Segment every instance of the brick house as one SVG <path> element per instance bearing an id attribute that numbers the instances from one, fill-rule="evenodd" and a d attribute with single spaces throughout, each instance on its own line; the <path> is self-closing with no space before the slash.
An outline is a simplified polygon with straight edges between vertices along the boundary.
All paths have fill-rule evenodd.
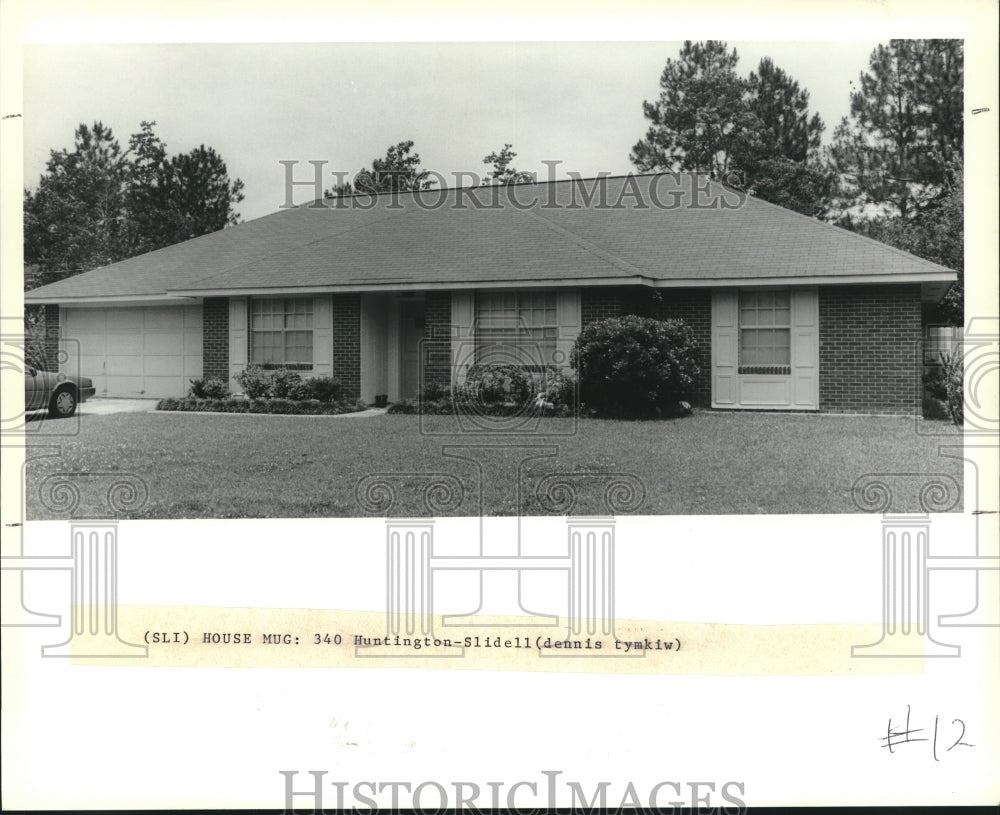
<path id="1" fill-rule="evenodd" d="M 369 403 L 383 393 L 390 401 L 415 395 L 421 381 L 461 382 L 471 363 L 501 361 L 569 367 L 569 351 L 582 326 L 603 317 L 628 314 L 683 318 L 693 326 L 700 344 L 702 374 L 691 398 L 703 407 L 909 414 L 917 410 L 922 304 L 937 302 L 956 278 L 955 272 L 872 240 L 746 195 L 693 174 L 655 174 L 492 187 L 367 195 L 302 205 L 35 289 L 24 296 L 27 304 L 45 304 L 47 351 L 54 367 L 62 343 L 64 366 L 93 377 L 100 396 L 183 396 L 193 376 L 231 378 L 250 363 L 296 368 L 306 376 L 336 376 L 349 394 Z"/>

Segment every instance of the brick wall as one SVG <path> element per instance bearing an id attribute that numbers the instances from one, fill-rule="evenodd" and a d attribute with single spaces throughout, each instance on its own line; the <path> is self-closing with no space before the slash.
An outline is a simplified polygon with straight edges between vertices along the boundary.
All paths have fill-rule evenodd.
<path id="1" fill-rule="evenodd" d="M 333 376 L 341 381 L 345 399 L 358 399 L 360 395 L 361 362 L 360 355 L 360 295 L 356 293 L 344 293 L 332 295 L 333 343 Z"/>
<path id="2" fill-rule="evenodd" d="M 919 410 L 918 345 L 921 333 L 921 301 L 919 284 L 895 286 L 848 286 L 819 288 L 820 353 L 820 410 L 829 412 L 912 414 Z"/>
<path id="3" fill-rule="evenodd" d="M 692 327 L 699 346 L 697 358 L 700 372 L 693 385 L 690 397 L 693 404 L 703 407 L 711 406 L 711 289 L 655 289 L 639 286 L 627 287 L 602 287 L 584 288 L 581 292 L 582 325 L 586 325 L 600 319 L 631 314 L 659 319 L 682 319 Z"/>
<path id="4" fill-rule="evenodd" d="M 60 312 L 59 305 L 44 305 L 44 350 L 46 369 L 54 372 L 59 370 L 60 328 Z"/>
<path id="5" fill-rule="evenodd" d="M 203 299 L 203 377 L 223 379 L 232 388 L 234 384 L 229 381 L 229 299 L 225 297 L 217 297 Z"/>
<path id="6" fill-rule="evenodd" d="M 436 382 L 451 383 L 451 293 L 446 291 L 429 291 L 425 299 L 424 356 L 422 362 L 422 375 L 424 383 Z"/>

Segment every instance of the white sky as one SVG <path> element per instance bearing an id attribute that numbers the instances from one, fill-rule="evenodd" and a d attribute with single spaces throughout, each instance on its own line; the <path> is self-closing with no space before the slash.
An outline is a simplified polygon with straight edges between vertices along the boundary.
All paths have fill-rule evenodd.
<path id="1" fill-rule="evenodd" d="M 425 167 L 450 176 L 455 171 L 485 172 L 482 157 L 509 142 L 515 147 L 517 169 L 545 173 L 544 160 L 562 160 L 559 171 L 624 173 L 630 170 L 629 150 L 647 129 L 641 102 L 659 97 L 658 79 L 667 58 L 677 56 L 681 42 L 639 42 L 335 44 L 171 44 L 29 45 L 24 47 L 24 184 L 35 188 L 51 149 L 71 148 L 76 125 L 100 120 L 113 129 L 123 147 L 142 120 L 153 120 L 171 155 L 204 144 L 214 147 L 227 162 L 230 176 L 244 179 L 246 199 L 238 209 L 245 220 L 275 211 L 284 200 L 282 159 L 302 161 L 296 179 L 312 178 L 308 160 L 326 160 L 328 170 L 357 171 L 398 141 L 412 139 Z M 849 93 L 879 40 L 781 41 L 730 41 L 740 54 L 739 70 L 744 76 L 768 55 L 810 92 L 811 106 L 826 123 L 825 141 L 849 108 Z M 295 201 L 309 200 L 310 188 L 298 187 Z"/>

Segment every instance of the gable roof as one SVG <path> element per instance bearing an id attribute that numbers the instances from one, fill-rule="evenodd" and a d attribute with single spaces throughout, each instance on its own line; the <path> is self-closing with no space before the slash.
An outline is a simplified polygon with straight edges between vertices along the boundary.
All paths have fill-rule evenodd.
<path id="1" fill-rule="evenodd" d="M 940 297 L 957 275 L 952 271 L 876 241 L 730 189 L 701 175 L 664 173 L 474 188 L 352 196 L 338 201 L 316 201 L 55 282 L 24 294 L 26 303 L 189 297 L 246 293 L 524 285 L 643 283 L 655 286 L 738 285 L 742 283 L 922 282 Z"/>

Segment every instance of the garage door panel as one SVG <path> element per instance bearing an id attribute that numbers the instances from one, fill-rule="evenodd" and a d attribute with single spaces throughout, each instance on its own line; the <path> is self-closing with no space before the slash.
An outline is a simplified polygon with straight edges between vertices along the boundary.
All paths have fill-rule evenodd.
<path id="1" fill-rule="evenodd" d="M 115 375 L 109 374 L 107 377 L 107 395 L 114 396 L 139 396 L 143 395 L 143 376 L 131 376 Z"/>
<path id="2" fill-rule="evenodd" d="M 172 333 L 146 333 L 143 337 L 143 355 L 148 356 L 177 356 L 183 354 L 184 347 L 183 334 Z"/>
<path id="3" fill-rule="evenodd" d="M 99 332 L 103 334 L 106 330 L 106 309 L 68 309 L 64 312 L 66 316 L 65 325 L 67 332 Z"/>
<path id="4" fill-rule="evenodd" d="M 178 377 L 183 376 L 184 370 L 184 364 L 183 357 L 177 356 L 169 356 L 149 357 L 147 356 L 144 361 L 144 374 L 148 377 L 154 377 L 171 376 Z"/>
<path id="5" fill-rule="evenodd" d="M 105 334 L 79 333 L 71 333 L 67 331 L 64 344 L 65 350 L 71 355 L 103 357 L 107 352 L 107 338 Z"/>
<path id="6" fill-rule="evenodd" d="M 179 308 L 148 308 L 143 310 L 144 328 L 148 330 L 170 330 L 180 332 L 184 330 L 184 321 L 185 309 Z"/>
<path id="7" fill-rule="evenodd" d="M 203 369 L 202 356 L 184 356 L 183 373 L 184 377 L 198 377 L 202 376 Z"/>
<path id="8" fill-rule="evenodd" d="M 142 328 L 143 320 L 142 316 L 138 309 L 118 309 L 114 310 L 108 310 L 107 319 L 107 329 L 109 333 L 132 332 Z"/>
<path id="9" fill-rule="evenodd" d="M 144 380 L 145 386 L 145 397 L 165 398 L 178 395 L 186 390 L 187 381 L 179 377 L 168 377 L 146 376 Z"/>
<path id="10" fill-rule="evenodd" d="M 109 376 L 127 376 L 142 377 L 144 372 L 143 364 L 144 365 L 143 359 L 140 355 L 126 356 L 115 355 L 107 357 L 107 363 L 106 370 Z"/>
<path id="11" fill-rule="evenodd" d="M 98 395 L 124 397 L 155 397 L 184 396 L 188 391 L 188 380 L 202 375 L 202 323 L 200 306 L 179 307 L 139 307 L 115 309 L 63 309 L 65 346 L 72 356 L 72 370 L 93 378 Z M 71 368 L 68 362 L 62 369 L 69 373 Z"/>

